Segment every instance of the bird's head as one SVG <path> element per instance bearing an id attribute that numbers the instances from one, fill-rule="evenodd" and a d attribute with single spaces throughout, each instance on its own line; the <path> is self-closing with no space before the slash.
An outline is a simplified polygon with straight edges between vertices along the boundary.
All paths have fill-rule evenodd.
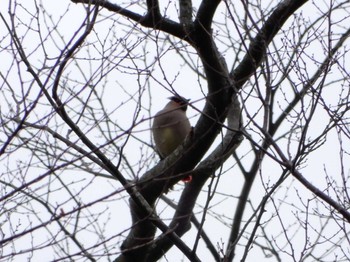
<path id="1" fill-rule="evenodd" d="M 175 103 L 179 106 L 177 107 L 181 107 L 182 110 L 186 111 L 187 109 L 188 104 L 190 100 L 191 99 L 187 99 L 181 96 L 172 96 L 167 99 L 171 100 L 174 104 Z"/>

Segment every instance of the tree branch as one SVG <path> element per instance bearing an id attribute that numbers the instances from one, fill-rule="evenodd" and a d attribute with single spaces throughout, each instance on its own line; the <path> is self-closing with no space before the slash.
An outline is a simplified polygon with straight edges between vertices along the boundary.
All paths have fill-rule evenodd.
<path id="1" fill-rule="evenodd" d="M 193 178 L 191 182 L 187 184 L 180 198 L 176 211 L 170 224 L 169 223 L 169 228 L 174 229 L 177 235 L 181 237 L 184 234 L 190 229 L 190 222 L 194 206 L 204 184 L 227 159 L 243 140 L 239 130 L 241 119 L 241 113 L 240 104 L 236 98 L 229 109 L 227 131 L 221 144 L 204 160 L 199 164 L 197 168 L 190 173 Z M 165 237 L 160 237 L 150 255 L 152 259 L 151 261 L 157 261 L 163 254 L 163 253 L 170 249 L 173 245 L 169 239 Z"/>
<path id="2" fill-rule="evenodd" d="M 203 0 L 200 5 L 197 14 L 196 18 L 194 23 L 196 27 L 202 27 L 208 34 L 211 30 L 211 26 L 215 12 L 216 12 L 218 6 L 221 2 L 221 0 Z"/>
<path id="3" fill-rule="evenodd" d="M 232 78 L 238 87 L 242 87 L 242 86 L 247 80 L 255 71 L 260 64 L 265 54 L 266 49 L 279 30 L 291 15 L 297 10 L 305 3 L 309 0 L 285 0 L 276 7 L 276 8 L 259 31 L 256 37 L 252 41 L 247 52 L 242 61 L 238 66 L 231 74 Z"/>
<path id="4" fill-rule="evenodd" d="M 183 26 L 187 27 L 192 25 L 192 1 L 190 0 L 181 0 L 179 1 L 180 9 L 180 13 L 179 18 L 180 22 Z"/>
<path id="5" fill-rule="evenodd" d="M 136 22 L 145 27 L 161 30 L 162 31 L 184 40 L 189 41 L 187 34 L 179 23 L 177 23 L 169 19 L 162 17 L 159 10 L 158 2 L 152 0 L 147 1 L 148 7 L 148 11 L 145 16 L 138 14 L 120 6 L 104 0 L 70 0 L 74 3 L 78 3 L 89 4 L 100 6 L 105 8 L 110 11 L 121 15 L 131 20 Z"/>

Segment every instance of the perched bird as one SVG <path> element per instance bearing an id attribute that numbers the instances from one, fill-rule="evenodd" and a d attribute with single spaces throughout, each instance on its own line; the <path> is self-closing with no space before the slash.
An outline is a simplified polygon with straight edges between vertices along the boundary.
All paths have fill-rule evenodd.
<path id="1" fill-rule="evenodd" d="M 152 130 L 156 148 L 159 154 L 162 159 L 166 157 L 172 153 L 184 140 L 191 130 L 191 126 L 187 117 L 186 112 L 189 100 L 179 96 L 173 96 L 169 98 L 170 100 L 164 108 L 155 115 L 153 123 Z"/>
<path id="2" fill-rule="evenodd" d="M 155 115 L 152 127 L 153 136 L 155 143 L 156 149 L 162 159 L 166 157 L 172 153 L 184 140 L 191 130 L 191 126 L 189 121 L 186 115 L 186 112 L 189 100 L 184 98 L 180 96 L 171 96 L 169 101 L 164 108 Z M 191 177 L 182 180 L 189 183 Z"/>

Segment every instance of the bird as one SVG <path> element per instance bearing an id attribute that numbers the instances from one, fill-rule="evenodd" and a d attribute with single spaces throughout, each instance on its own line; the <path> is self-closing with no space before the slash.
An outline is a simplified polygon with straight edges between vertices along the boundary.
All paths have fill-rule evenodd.
<path id="1" fill-rule="evenodd" d="M 156 113 L 153 120 L 152 131 L 156 149 L 161 159 L 165 158 L 173 152 L 185 139 L 190 132 L 192 128 L 190 124 L 189 120 L 186 114 L 187 108 L 190 100 L 178 95 L 169 97 L 170 101 L 167 103 L 163 109 Z M 182 180 L 188 183 L 190 178 L 186 178 Z"/>
<path id="2" fill-rule="evenodd" d="M 191 130 L 191 126 L 189 120 L 186 115 L 189 99 L 179 96 L 173 96 L 169 98 L 170 100 L 163 109 L 156 113 L 153 121 L 152 130 L 156 149 L 161 159 L 165 158 L 173 152 L 184 140 Z"/>

